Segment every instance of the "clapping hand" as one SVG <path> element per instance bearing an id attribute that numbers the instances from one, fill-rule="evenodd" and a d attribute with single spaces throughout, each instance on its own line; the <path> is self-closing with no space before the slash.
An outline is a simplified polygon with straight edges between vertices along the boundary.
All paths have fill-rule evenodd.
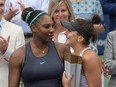
<path id="1" fill-rule="evenodd" d="M 108 77 L 109 73 L 108 75 L 109 71 L 104 61 L 101 61 L 102 68 L 104 72 L 104 75 L 107 79 Z"/>
<path id="2" fill-rule="evenodd" d="M 17 8 L 15 8 L 17 9 L 13 8 L 12 3 L 10 3 L 10 9 L 9 10 L 11 11 L 9 11 L 13 18 L 15 16 L 19 13 L 19 9 Z"/>
<path id="3" fill-rule="evenodd" d="M 10 36 L 8 36 L 7 40 L 5 39 L 1 36 L 0 37 L 0 52 L 4 54 L 6 51 L 8 47 L 9 39 L 10 41 Z"/>
<path id="4" fill-rule="evenodd" d="M 21 9 L 22 12 L 25 8 L 25 6 L 22 2 L 22 0 L 18 1 L 17 0 L 17 4 L 19 4 Z"/>

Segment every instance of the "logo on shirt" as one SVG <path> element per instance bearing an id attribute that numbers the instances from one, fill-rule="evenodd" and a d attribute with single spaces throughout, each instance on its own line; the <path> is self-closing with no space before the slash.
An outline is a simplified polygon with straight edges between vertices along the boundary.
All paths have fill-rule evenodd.
<path id="1" fill-rule="evenodd" d="M 41 61 L 40 64 L 42 64 L 46 63 L 46 61 Z"/>

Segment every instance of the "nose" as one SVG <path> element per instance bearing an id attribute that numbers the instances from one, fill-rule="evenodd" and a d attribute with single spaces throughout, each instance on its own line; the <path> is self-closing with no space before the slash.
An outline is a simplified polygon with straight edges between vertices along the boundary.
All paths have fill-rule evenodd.
<path id="1" fill-rule="evenodd" d="M 64 33 L 66 36 L 68 34 L 68 30 L 67 29 Z"/>
<path id="2" fill-rule="evenodd" d="M 0 6 L 0 13 L 3 13 L 4 12 L 4 8 Z"/>
<path id="3" fill-rule="evenodd" d="M 62 12 L 59 11 L 58 15 L 61 17 L 62 16 Z"/>
<path id="4" fill-rule="evenodd" d="M 2 11 L 2 8 L 0 6 L 0 11 Z"/>
<path id="5" fill-rule="evenodd" d="M 54 28 L 52 26 L 50 29 L 50 32 L 54 33 L 52 32 L 54 32 Z"/>

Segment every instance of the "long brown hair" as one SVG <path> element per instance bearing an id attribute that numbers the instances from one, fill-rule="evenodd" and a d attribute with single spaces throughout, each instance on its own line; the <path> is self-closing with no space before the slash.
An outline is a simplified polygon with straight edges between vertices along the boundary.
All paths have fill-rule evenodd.
<path id="1" fill-rule="evenodd" d="M 75 20 L 79 20 L 78 21 L 80 25 L 83 29 L 88 31 L 92 31 L 91 35 L 91 39 L 89 39 L 93 42 L 96 42 L 97 38 L 97 33 L 94 28 L 93 23 L 92 21 L 88 21 L 83 19 L 77 19 Z M 88 45 L 90 41 L 86 41 L 87 43 Z"/>

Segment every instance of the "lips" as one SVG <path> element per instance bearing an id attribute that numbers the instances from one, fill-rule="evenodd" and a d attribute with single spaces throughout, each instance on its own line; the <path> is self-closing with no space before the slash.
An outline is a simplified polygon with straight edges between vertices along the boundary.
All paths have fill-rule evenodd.
<path id="1" fill-rule="evenodd" d="M 52 39 L 54 35 L 53 34 L 51 35 L 47 36 L 51 39 Z"/>

